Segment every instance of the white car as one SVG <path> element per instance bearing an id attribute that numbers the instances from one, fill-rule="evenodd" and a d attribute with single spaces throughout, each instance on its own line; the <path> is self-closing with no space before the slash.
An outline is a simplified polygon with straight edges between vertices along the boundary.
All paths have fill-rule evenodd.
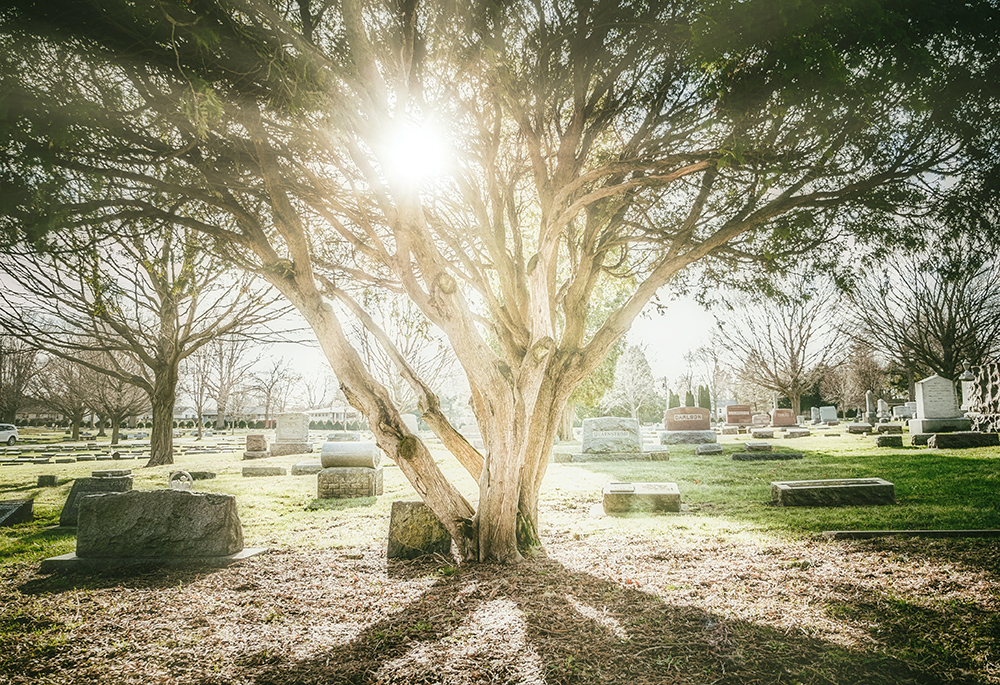
<path id="1" fill-rule="evenodd" d="M 11 447 L 15 444 L 19 437 L 17 427 L 10 424 L 0 424 L 0 443 L 5 443 Z"/>

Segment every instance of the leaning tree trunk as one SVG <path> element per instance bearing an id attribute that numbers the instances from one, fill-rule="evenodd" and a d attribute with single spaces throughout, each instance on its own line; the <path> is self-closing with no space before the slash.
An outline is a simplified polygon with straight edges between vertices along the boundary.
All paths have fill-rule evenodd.
<path id="1" fill-rule="evenodd" d="M 172 448 L 173 430 L 173 414 L 176 395 L 176 387 L 178 374 L 175 366 L 159 370 L 154 379 L 153 392 L 150 398 L 152 406 L 152 426 L 150 440 L 151 455 L 146 467 L 173 464 Z"/>
<path id="2" fill-rule="evenodd" d="M 120 427 L 124 417 L 112 417 L 111 445 L 116 445 L 119 443 Z"/>

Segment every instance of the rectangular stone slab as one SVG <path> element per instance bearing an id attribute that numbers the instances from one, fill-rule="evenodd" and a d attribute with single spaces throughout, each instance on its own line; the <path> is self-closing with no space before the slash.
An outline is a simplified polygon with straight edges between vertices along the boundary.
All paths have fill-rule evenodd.
<path id="1" fill-rule="evenodd" d="M 175 557 L 179 558 L 225 556 L 235 554 L 243 549 L 243 532 L 233 495 L 164 489 L 160 490 L 88 495 L 80 500 L 76 553 L 78 557 L 147 558 Z"/>
<path id="2" fill-rule="evenodd" d="M 771 482 L 772 503 L 781 506 L 838 506 L 892 504 L 895 500 L 893 483 L 877 478 L 862 478 L 858 479 L 836 479 L 805 481 Z"/>
<path id="3" fill-rule="evenodd" d="M 952 433 L 940 433 L 932 435 L 928 440 L 927 445 L 932 448 L 952 448 L 957 449 L 992 446 L 1000 445 L 1000 436 L 996 433 L 983 433 L 964 431 Z"/>
<path id="4" fill-rule="evenodd" d="M 11 526 L 33 520 L 33 500 L 8 500 L 4 501 L 0 501 L 0 527 Z"/>
<path id="5" fill-rule="evenodd" d="M 731 456 L 731 460 L 740 461 L 762 461 L 785 460 L 795 460 L 804 458 L 801 453 L 779 452 L 743 452 L 741 453 L 735 453 Z"/>
<path id="6" fill-rule="evenodd" d="M 609 483 L 603 487 L 603 506 L 606 513 L 653 512 L 679 512 L 681 507 L 680 493 L 676 483 Z M 631 485 L 631 491 L 625 487 Z"/>

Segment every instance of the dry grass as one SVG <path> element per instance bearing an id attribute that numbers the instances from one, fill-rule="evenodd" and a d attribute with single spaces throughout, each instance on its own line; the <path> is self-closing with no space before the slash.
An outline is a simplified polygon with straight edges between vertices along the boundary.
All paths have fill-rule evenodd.
<path id="1" fill-rule="evenodd" d="M 625 683 L 1000 683 L 1000 597 L 998 543 L 985 541 L 920 541 L 830 542 L 714 537 L 681 533 L 664 540 L 628 535 L 548 542 L 548 555 L 514 568 L 473 565 L 456 569 L 443 559 L 388 564 L 380 546 L 349 554 L 333 550 L 278 550 L 219 571 L 144 569 L 116 573 L 40 576 L 30 564 L 9 565 L 2 580 L 4 606 L 0 613 L 0 681 L 11 683 L 318 683 Z"/>
<path id="2" fill-rule="evenodd" d="M 545 491 L 542 518 L 546 554 L 513 568 L 471 564 L 457 569 L 449 559 L 387 563 L 384 542 L 389 501 L 414 497 L 396 469 L 387 469 L 385 497 L 336 503 L 314 501 L 314 478 L 241 479 L 238 456 L 220 457 L 213 465 L 220 477 L 198 487 L 238 494 L 248 545 L 268 545 L 272 552 L 222 570 L 142 568 L 106 573 L 44 576 L 37 572 L 40 554 L 65 552 L 73 537 L 47 528 L 75 472 L 67 470 L 59 488 L 36 495 L 40 523 L 5 533 L 0 566 L 0 684 L 121 683 L 371 684 L 602 683 L 632 685 L 683 683 L 1000 683 L 1000 540 L 891 540 L 827 543 L 811 532 L 828 520 L 768 509 L 763 502 L 769 472 L 679 454 L 656 466 L 552 466 Z M 994 455 L 942 457 L 913 452 L 907 456 L 819 454 L 781 469 L 888 469 L 904 489 L 902 503 L 879 512 L 841 511 L 862 521 L 933 521 L 939 509 L 957 520 L 965 507 L 986 521 L 996 516 L 981 493 L 962 502 L 946 491 L 927 504 L 925 493 L 941 476 L 907 476 L 904 468 L 933 457 L 970 482 L 992 483 L 997 471 Z M 607 517 L 598 512 L 600 485 L 626 467 L 634 478 L 682 481 L 687 510 L 680 515 Z M 30 473 L 8 468 L 6 490 L 33 494 Z M 137 471 L 138 487 L 163 487 L 164 469 Z"/>

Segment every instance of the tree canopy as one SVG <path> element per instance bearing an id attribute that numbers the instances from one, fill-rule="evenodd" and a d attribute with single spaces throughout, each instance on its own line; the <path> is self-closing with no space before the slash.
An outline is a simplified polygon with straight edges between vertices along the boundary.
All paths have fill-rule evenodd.
<path id="1" fill-rule="evenodd" d="M 382 446 L 450 531 L 463 558 L 509 561 L 537 542 L 537 499 L 557 424 L 571 392 L 601 361 L 659 289 L 690 272 L 759 287 L 804 252 L 829 262 L 852 235 L 857 249 L 879 249 L 920 236 L 893 231 L 896 213 L 929 214 L 946 194 L 983 192 L 996 158 L 997 8 L 993 2 L 859 2 L 560 0 L 544 3 L 224 0 L 166 0 L 156 3 L 12 0 L 0 13 L 3 136 L 1 222 L 41 245 L 49 232 L 143 217 L 203 232 L 220 254 L 269 280 L 310 322 L 351 403 L 364 413 Z M 434 393 L 359 304 L 368 289 L 400 290 L 446 335 L 469 382 L 486 449 L 479 454 L 448 422 Z M 423 442 L 406 429 L 385 388 L 365 367 L 345 332 L 346 319 L 363 322 L 413 388 L 425 421 L 481 485 L 476 507 L 443 476 Z M 595 330 L 588 330 L 588 314 L 621 286 L 628 293 Z"/>

